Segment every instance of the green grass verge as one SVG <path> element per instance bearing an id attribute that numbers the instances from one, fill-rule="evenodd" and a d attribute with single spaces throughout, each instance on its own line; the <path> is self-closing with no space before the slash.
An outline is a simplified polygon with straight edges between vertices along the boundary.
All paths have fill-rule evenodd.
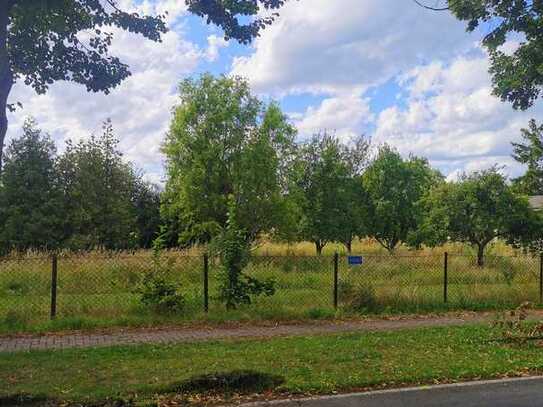
<path id="1" fill-rule="evenodd" d="M 6 399 L 18 394 L 51 399 L 84 403 L 116 397 L 133 398 L 146 405 L 158 394 L 166 395 L 182 391 L 205 392 L 213 390 L 205 379 L 193 377 L 216 372 L 252 371 L 259 383 L 266 383 L 265 378 L 272 378 L 267 386 L 273 387 L 275 392 L 306 393 L 326 393 L 373 387 L 390 386 L 515 375 L 543 371 L 543 351 L 535 345 L 514 346 L 490 341 L 496 335 L 490 328 L 482 326 L 414 329 L 401 331 L 284 338 L 265 340 L 222 341 L 171 345 L 147 345 L 124 347 L 0 354 L 0 396 Z M 241 379 L 231 379 L 238 383 Z"/>

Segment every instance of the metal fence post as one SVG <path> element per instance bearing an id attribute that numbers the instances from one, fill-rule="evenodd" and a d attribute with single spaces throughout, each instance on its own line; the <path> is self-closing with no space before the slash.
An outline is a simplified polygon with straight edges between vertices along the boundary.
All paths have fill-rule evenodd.
<path id="1" fill-rule="evenodd" d="M 542 252 L 539 256 L 539 303 L 542 304 L 543 304 L 543 254 Z"/>
<path id="2" fill-rule="evenodd" d="M 208 314 L 209 308 L 209 257 L 207 253 L 205 253 L 203 258 L 204 264 L 203 286 L 204 302 L 204 312 Z"/>
<path id="3" fill-rule="evenodd" d="M 339 254 L 336 252 L 334 255 L 334 282 L 333 297 L 334 309 L 338 309 L 338 282 L 339 262 Z"/>
<path id="4" fill-rule="evenodd" d="M 58 262 L 57 255 L 53 254 L 52 258 L 51 281 L 51 297 L 50 318 L 55 320 L 57 308 L 57 282 L 58 266 Z"/>
<path id="5" fill-rule="evenodd" d="M 443 295 L 444 303 L 447 303 L 448 299 L 448 254 L 446 251 L 444 254 L 444 276 Z"/>

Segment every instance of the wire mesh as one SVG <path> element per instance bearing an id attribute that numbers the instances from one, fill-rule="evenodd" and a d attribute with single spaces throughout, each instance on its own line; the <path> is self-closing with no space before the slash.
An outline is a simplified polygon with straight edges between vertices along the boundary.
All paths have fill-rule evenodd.
<path id="1" fill-rule="evenodd" d="M 361 313 L 386 310 L 404 312 L 449 308 L 460 309 L 477 309 L 514 306 L 526 301 L 540 302 L 541 258 L 526 255 L 510 256 L 486 255 L 482 266 L 474 256 L 455 254 L 448 255 L 446 281 L 444 255 L 366 255 L 360 265 L 349 265 L 348 256 L 338 256 L 338 276 L 337 293 L 339 309 Z M 145 278 L 158 270 L 163 278 L 182 293 L 185 301 L 184 319 L 196 318 L 204 313 L 204 256 L 193 256 L 172 252 L 162 254 L 158 263 L 151 253 L 121 254 L 71 254 L 58 257 L 57 302 L 57 317 L 119 319 L 133 315 L 153 319 L 153 311 L 142 301 L 140 288 Z M 315 316 L 328 315 L 334 312 L 334 256 L 253 256 L 244 271 L 245 275 L 263 281 L 273 281 L 275 294 L 253 297 L 250 304 L 240 305 L 239 310 L 257 318 L 289 316 Z M 0 259 L 0 322 L 21 321 L 31 323 L 47 320 L 50 314 L 52 266 L 51 256 Z M 226 309 L 219 297 L 223 268 L 218 257 L 209 257 L 209 315 L 218 315 Z"/>

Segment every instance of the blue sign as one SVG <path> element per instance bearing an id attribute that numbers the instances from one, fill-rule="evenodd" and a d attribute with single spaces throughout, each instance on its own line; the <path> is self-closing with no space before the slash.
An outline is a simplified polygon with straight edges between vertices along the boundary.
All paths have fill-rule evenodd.
<path id="1" fill-rule="evenodd" d="M 363 257 L 361 256 L 348 256 L 348 264 L 351 265 L 362 265 L 363 263 Z"/>

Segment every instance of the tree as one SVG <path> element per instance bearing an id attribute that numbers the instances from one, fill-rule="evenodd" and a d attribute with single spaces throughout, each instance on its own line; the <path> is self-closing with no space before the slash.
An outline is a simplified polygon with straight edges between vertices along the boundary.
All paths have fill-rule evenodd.
<path id="1" fill-rule="evenodd" d="M 257 37 L 262 29 L 273 22 L 278 13 L 266 14 L 260 12 L 264 9 L 269 10 L 275 10 L 281 8 L 286 2 L 286 0 L 232 0 L 228 1 L 220 0 L 186 0 L 189 11 L 199 16 L 206 18 L 208 23 L 210 22 L 215 24 L 224 30 L 226 39 L 233 38 L 244 44 L 249 43 L 253 38 Z M 240 24 L 240 20 L 244 21 L 244 24 Z"/>
<path id="2" fill-rule="evenodd" d="M 352 147 L 341 144 L 337 138 L 325 132 L 313 136 L 309 143 L 301 147 L 300 170 L 298 185 L 300 191 L 298 203 L 301 209 L 301 237 L 314 243 L 319 256 L 328 242 L 334 241 L 341 242 L 350 252 L 352 239 L 361 233 L 361 225 L 360 220 L 363 216 L 364 192 L 360 183 L 357 178 L 364 165 L 368 152 L 369 142 L 363 138 L 358 139 Z"/>
<path id="3" fill-rule="evenodd" d="M 238 78 L 216 77 L 204 73 L 198 80 L 188 79 L 180 84 L 180 102 L 175 111 L 173 120 L 163 148 L 167 159 L 166 168 L 167 178 L 163 212 L 168 214 L 171 223 L 172 216 L 177 216 L 181 232 L 178 238 L 181 244 L 216 241 L 232 242 L 232 236 L 243 235 L 244 244 L 248 247 L 263 233 L 271 231 L 281 222 L 285 207 L 284 198 L 286 177 L 283 173 L 294 145 L 295 130 L 288 122 L 276 104 L 265 105 L 251 94 L 248 83 Z M 228 262 L 232 268 L 228 274 L 228 278 L 235 279 L 222 286 L 239 286 L 243 264 L 234 267 Z M 235 259 L 241 260 L 245 257 L 236 255 Z"/>
<path id="4" fill-rule="evenodd" d="M 376 158 L 370 165 L 363 175 L 362 181 L 368 197 L 367 234 L 375 239 L 391 253 L 400 242 L 406 242 L 410 234 L 417 229 L 420 216 L 418 202 L 428 190 L 443 178 L 437 171 L 430 168 L 428 162 L 423 158 L 412 157 L 407 160 L 403 160 L 399 153 L 386 145 L 381 147 Z"/>
<path id="5" fill-rule="evenodd" d="M 481 41 L 490 54 L 490 72 L 492 76 L 494 94 L 503 100 L 511 102 L 514 108 L 524 110 L 532 106 L 534 102 L 540 95 L 543 84 L 543 71 L 540 67 L 543 63 L 543 3 L 538 0 L 444 0 L 447 4 L 442 6 L 432 2 L 421 0 L 413 0 L 418 4 L 426 8 L 439 11 L 449 10 L 460 20 L 467 22 L 467 30 L 473 32 L 483 24 L 487 33 Z M 501 48 L 509 39 L 519 39 L 519 45 L 513 53 L 509 54 Z"/>
<path id="6" fill-rule="evenodd" d="M 468 243 L 477 250 L 477 265 L 484 266 L 484 250 L 490 242 L 497 238 L 501 238 L 511 243 L 530 236 L 536 221 L 536 215 L 530 208 L 526 197 L 516 195 L 496 168 L 465 175 L 456 183 L 445 183 L 435 188 L 424 198 L 423 205 L 425 216 L 419 232 L 422 237 L 421 241 L 431 246 L 439 245 L 449 240 Z"/>
<path id="7" fill-rule="evenodd" d="M 140 239 L 135 210 L 134 184 L 137 178 L 131 165 L 123 162 L 122 155 L 117 149 L 118 141 L 114 135 L 111 123 L 105 122 L 102 136 L 92 136 L 87 140 L 75 144 L 68 140 L 66 150 L 61 156 L 58 163 L 65 202 L 66 214 L 68 221 L 68 247 L 86 249 L 101 247 L 108 249 L 123 249 L 137 246 Z"/>
<path id="8" fill-rule="evenodd" d="M 513 180 L 515 187 L 519 192 L 530 195 L 539 195 L 543 194 L 543 125 L 538 126 L 536 121 L 532 119 L 529 124 L 529 128 L 521 130 L 524 143 L 512 143 L 514 152 L 512 156 L 518 162 L 528 166 L 526 173 L 520 177 Z"/>
<path id="9" fill-rule="evenodd" d="M 167 31 L 164 16 L 147 16 L 122 10 L 118 0 L 73 0 L 69 1 L 51 0 L 1 0 L 0 5 L 0 166 L 1 170 L 3 145 L 7 129 L 7 110 L 16 108 L 14 104 L 8 104 L 8 98 L 15 80 L 22 80 L 40 94 L 45 93 L 51 84 L 60 80 L 72 81 L 84 85 L 88 91 L 107 93 L 130 75 L 129 67 L 117 58 L 108 54 L 113 38 L 110 27 L 117 27 L 140 35 L 152 41 L 160 41 L 161 35 Z M 262 9 L 278 9 L 285 0 L 234 0 L 226 2 L 219 0 L 185 0 L 190 11 L 223 28 L 227 37 L 246 43 L 259 34 L 262 28 L 273 21 L 274 14 L 264 17 L 258 17 Z"/>
<path id="10" fill-rule="evenodd" d="M 56 157 L 56 149 L 50 137 L 38 129 L 34 120 L 28 118 L 23 127 L 23 133 L 21 137 L 13 140 L 7 150 L 5 161 L 5 169 L 0 177 L 0 249 L 4 251 L 15 250 L 22 251 L 30 249 L 45 250 L 55 249 L 60 245 L 63 239 L 63 217 L 62 202 L 55 163 Z"/>
<path id="11" fill-rule="evenodd" d="M 143 248 L 151 248 L 155 239 L 158 236 L 161 224 L 160 205 L 160 191 L 157 186 L 145 181 L 140 174 L 134 174 L 134 179 L 132 180 L 131 195 L 131 200 L 134 211 L 136 224 L 138 232 L 138 247 Z"/>
<path id="12" fill-rule="evenodd" d="M 350 254 L 352 250 L 352 242 L 355 237 L 362 237 L 367 233 L 366 226 L 368 215 L 367 207 L 368 196 L 361 182 L 361 177 L 368 166 L 370 161 L 370 156 L 371 140 L 362 135 L 353 140 L 352 144 L 343 144 L 342 146 L 344 161 L 346 162 L 349 173 L 349 177 L 345 181 L 344 194 L 341 200 L 343 207 L 343 215 L 340 222 L 340 231 L 338 241 L 344 245 Z"/>

